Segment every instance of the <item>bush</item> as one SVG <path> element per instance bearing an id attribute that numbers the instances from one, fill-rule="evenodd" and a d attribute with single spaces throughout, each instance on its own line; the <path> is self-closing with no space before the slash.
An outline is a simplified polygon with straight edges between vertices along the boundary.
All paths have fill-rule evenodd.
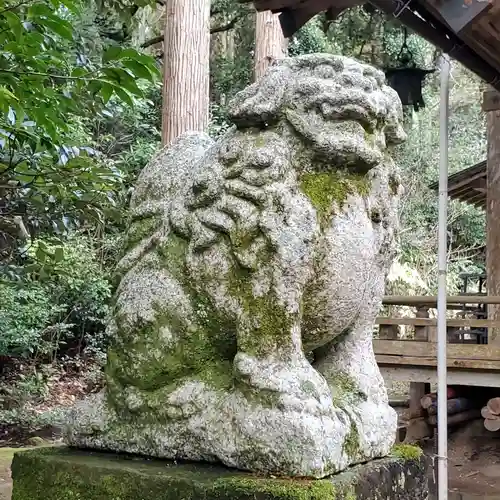
<path id="1" fill-rule="evenodd" d="M 104 331 L 112 291 L 109 276 L 106 270 L 106 262 L 101 260 L 103 253 L 94 247 L 90 238 L 76 233 L 62 244 L 53 239 L 37 239 L 27 251 L 24 269 L 25 273 L 20 280 L 6 279 L 0 282 L 0 355 L 30 358 L 48 358 L 53 361 L 61 352 L 80 352 L 87 344 L 93 344 L 93 348 L 104 349 L 106 342 Z"/>

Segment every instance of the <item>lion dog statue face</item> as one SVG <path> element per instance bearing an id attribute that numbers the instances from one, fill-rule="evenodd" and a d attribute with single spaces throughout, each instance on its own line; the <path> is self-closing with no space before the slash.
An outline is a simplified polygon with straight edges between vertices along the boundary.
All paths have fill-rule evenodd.
<path id="1" fill-rule="evenodd" d="M 314 54 L 281 60 L 261 80 L 239 93 L 230 105 L 229 116 L 235 127 L 215 142 L 201 133 L 187 133 L 163 150 L 145 167 L 138 180 L 131 203 L 131 219 L 124 256 L 119 265 L 120 280 L 109 330 L 114 339 L 108 355 L 106 391 L 74 411 L 66 439 L 72 445 L 132 452 L 157 457 L 218 461 L 242 469 L 289 476 L 325 477 L 350 465 L 387 454 L 394 441 L 397 416 L 387 403 L 387 395 L 372 349 L 372 328 L 384 289 L 384 281 L 393 258 L 400 180 L 387 148 L 404 140 L 399 99 L 378 70 L 342 56 Z"/>

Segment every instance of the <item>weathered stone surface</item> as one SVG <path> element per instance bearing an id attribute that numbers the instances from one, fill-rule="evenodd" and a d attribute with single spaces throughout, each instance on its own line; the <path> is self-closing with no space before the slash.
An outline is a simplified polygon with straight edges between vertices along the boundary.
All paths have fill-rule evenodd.
<path id="1" fill-rule="evenodd" d="M 16 454 L 12 466 L 14 485 L 13 500 L 245 500 L 424 500 L 428 499 L 427 460 L 423 457 L 397 458 L 393 457 L 376 460 L 366 465 L 356 466 L 331 478 L 320 480 L 310 480 L 265 478 L 220 467 L 208 465 L 176 464 L 172 462 L 153 461 L 64 449 L 47 449 Z"/>
<path id="2" fill-rule="evenodd" d="M 282 60 L 257 83 L 238 94 L 231 105 L 230 116 L 236 126 L 215 143 L 203 134 L 186 134 L 157 156 L 140 174 L 131 204 L 132 213 L 125 255 L 119 265 L 120 278 L 110 330 L 115 338 L 108 355 L 106 391 L 75 409 L 66 435 L 69 445 L 175 459 L 219 461 L 231 467 L 286 476 L 323 477 L 357 463 L 389 454 L 396 432 L 396 412 L 388 405 L 387 394 L 372 349 L 372 327 L 384 290 L 384 280 L 393 257 L 400 181 L 386 147 L 405 138 L 400 124 L 401 106 L 395 91 L 384 85 L 383 73 L 342 56 L 310 55 Z"/>

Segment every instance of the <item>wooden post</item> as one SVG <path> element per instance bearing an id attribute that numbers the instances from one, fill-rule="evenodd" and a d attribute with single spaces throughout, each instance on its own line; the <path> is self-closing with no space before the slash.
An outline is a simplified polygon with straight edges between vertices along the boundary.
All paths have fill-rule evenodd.
<path id="1" fill-rule="evenodd" d="M 430 384 L 418 382 L 410 382 L 409 407 L 409 421 L 406 435 L 405 442 L 412 443 L 420 440 L 424 438 L 432 436 L 432 431 L 424 416 L 424 412 L 421 405 L 421 400 L 430 390 Z M 428 331 L 426 326 L 415 326 L 415 341 L 428 341 Z M 416 318 L 429 318 L 429 308 L 425 306 L 417 308 Z"/>
<path id="2" fill-rule="evenodd" d="M 483 95 L 483 109 L 486 113 L 487 121 L 487 194 L 486 223 L 486 258 L 487 280 L 487 295 L 500 295 L 500 93 L 494 90 L 487 90 Z M 500 320 L 500 305 L 488 305 L 488 320 Z M 488 344 L 500 344 L 500 330 L 496 328 L 488 330 Z"/>
<path id="3" fill-rule="evenodd" d="M 379 338 L 385 340 L 397 340 L 399 335 L 399 329 L 398 325 L 394 325 L 380 324 L 379 327 Z"/>

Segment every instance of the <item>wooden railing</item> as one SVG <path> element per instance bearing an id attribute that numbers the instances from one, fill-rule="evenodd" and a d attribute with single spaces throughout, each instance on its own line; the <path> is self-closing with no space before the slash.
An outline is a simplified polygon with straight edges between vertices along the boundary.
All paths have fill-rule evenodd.
<path id="1" fill-rule="evenodd" d="M 411 441 L 426 437 L 430 431 L 422 420 L 420 400 L 430 389 L 429 384 L 437 380 L 437 320 L 429 317 L 429 310 L 437 307 L 437 297 L 403 296 L 389 296 L 384 298 L 383 304 L 393 306 L 407 306 L 416 308 L 415 317 L 377 317 L 376 322 L 379 326 L 379 335 L 373 342 L 377 362 L 386 381 L 410 381 L 409 407 L 410 419 L 406 437 Z M 447 322 L 448 343 L 447 353 L 448 385 L 463 385 L 500 387 L 500 343 L 488 344 L 477 344 L 474 339 L 464 342 L 463 334 L 473 328 L 487 329 L 488 333 L 493 329 L 500 332 L 500 321 L 472 318 L 449 318 Z M 479 304 L 500 304 L 500 296 L 468 295 L 448 297 L 447 302 L 448 309 L 458 309 L 466 314 L 473 314 Z M 398 326 L 414 326 L 414 339 L 398 339 Z"/>
<path id="2" fill-rule="evenodd" d="M 409 296 L 388 296 L 383 299 L 383 305 L 416 307 L 416 317 L 377 317 L 376 322 L 379 326 L 379 337 L 374 340 L 374 349 L 379 365 L 425 367 L 436 367 L 437 320 L 429 317 L 429 309 L 437 307 L 437 297 Z M 448 338 L 448 364 L 449 368 L 480 370 L 500 370 L 500 344 L 493 345 L 489 344 L 478 345 L 474 338 L 465 341 L 460 337 L 472 329 L 500 329 L 500 321 L 486 319 L 466 318 L 451 318 L 447 320 Z M 465 312 L 473 310 L 473 304 L 500 304 L 500 296 L 468 295 L 447 297 L 447 304 L 452 308 L 458 308 Z M 415 330 L 414 340 L 398 339 L 398 326 L 413 326 Z M 468 305 L 472 306 L 468 309 L 463 307 Z"/>

